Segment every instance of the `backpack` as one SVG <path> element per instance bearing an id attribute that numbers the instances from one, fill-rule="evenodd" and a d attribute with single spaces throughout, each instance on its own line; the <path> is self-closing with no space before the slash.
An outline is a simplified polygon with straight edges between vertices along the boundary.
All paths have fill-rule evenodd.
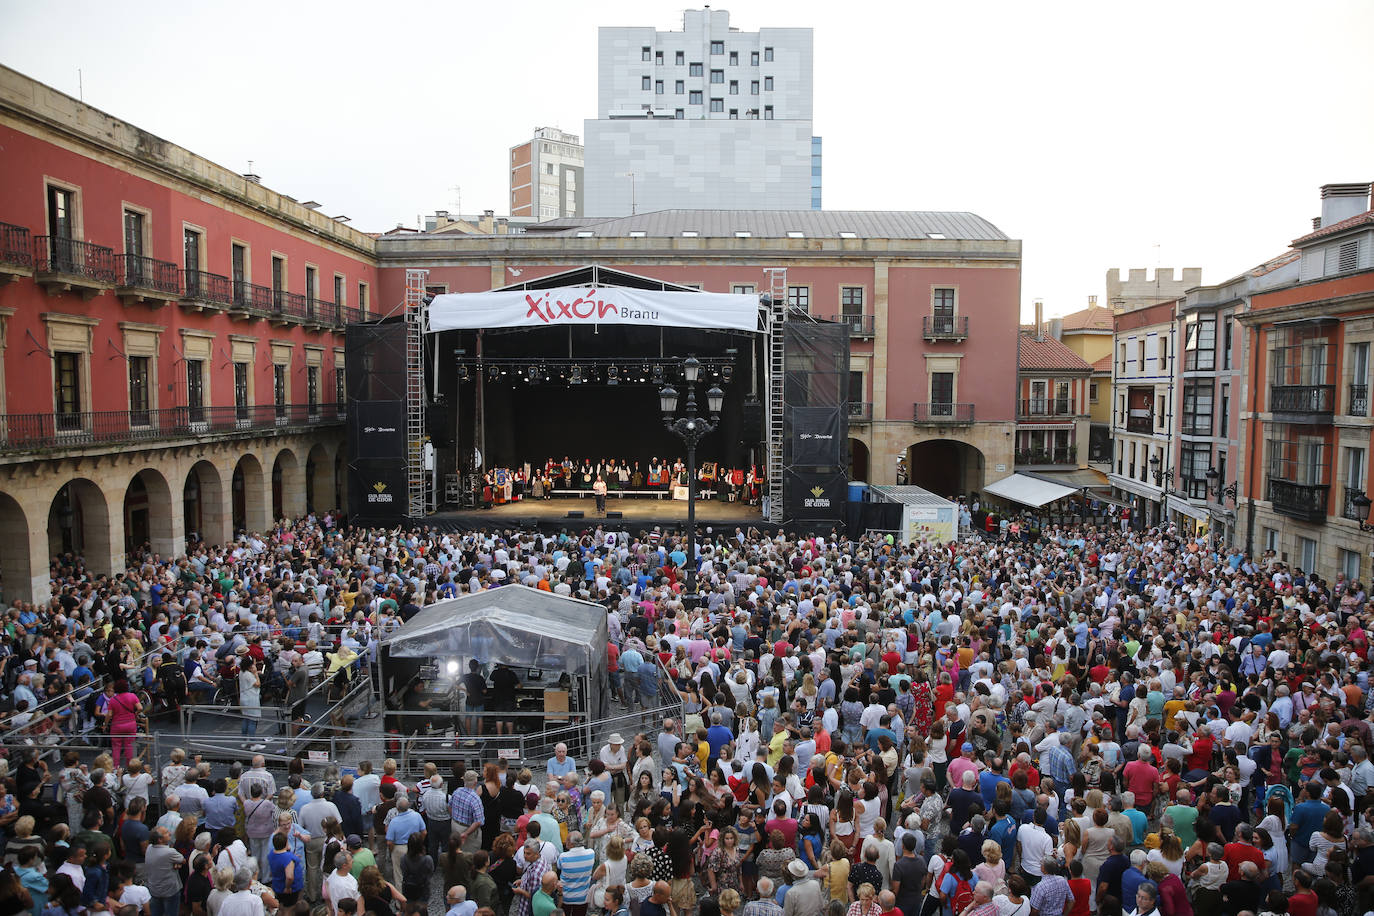
<path id="1" fill-rule="evenodd" d="M 955 873 L 956 886 L 950 898 L 953 913 L 960 914 L 973 900 L 973 887 L 970 882 Z M 942 888 L 946 876 L 952 874 L 952 861 L 946 864 L 941 874 L 938 887 Z"/>

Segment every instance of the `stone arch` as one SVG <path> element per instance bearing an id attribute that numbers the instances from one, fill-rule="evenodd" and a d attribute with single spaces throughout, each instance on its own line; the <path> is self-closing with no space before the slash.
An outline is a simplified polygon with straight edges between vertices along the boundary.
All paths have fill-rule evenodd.
<path id="1" fill-rule="evenodd" d="M 280 450 L 273 461 L 271 476 L 271 492 L 272 522 L 287 517 L 296 517 L 304 514 L 305 504 L 305 489 L 302 477 L 303 468 L 294 450 L 288 447 Z"/>
<path id="2" fill-rule="evenodd" d="M 46 579 L 46 571 L 35 562 L 44 558 L 34 556 L 30 523 L 22 505 L 9 494 L 0 491 L 0 578 L 3 582 L 4 596 L 7 601 L 20 600 L 33 601 L 38 599 L 34 593 L 35 577 L 41 575 Z"/>
<path id="3" fill-rule="evenodd" d="M 224 544 L 232 539 L 232 532 L 228 524 L 230 513 L 226 512 L 224 489 L 220 470 L 208 460 L 201 459 L 190 468 L 184 481 L 182 495 L 185 523 L 184 527 L 186 540 L 197 537 L 211 544 Z"/>
<path id="4" fill-rule="evenodd" d="M 166 478 L 159 470 L 149 467 L 141 470 L 131 478 L 123 494 L 122 507 L 126 557 L 146 548 L 164 557 L 175 556 L 181 552 L 175 538 L 171 488 Z"/>
<path id="5" fill-rule="evenodd" d="M 246 453 L 237 460 L 231 479 L 231 519 L 233 532 L 265 532 L 270 526 L 266 488 L 262 464 L 254 454 Z"/>
<path id="6" fill-rule="evenodd" d="M 907 448 L 900 462 L 898 471 L 899 483 L 906 483 L 922 487 L 943 497 L 965 495 L 982 490 L 986 461 L 981 450 L 967 442 L 950 439 L 931 439 L 916 443 Z"/>
<path id="7" fill-rule="evenodd" d="M 319 515 L 337 507 L 335 478 L 336 466 L 334 457 L 324 443 L 315 443 L 307 455 L 304 479 L 306 510 Z"/>
<path id="8" fill-rule="evenodd" d="M 98 485 L 86 478 L 74 478 L 58 488 L 50 504 L 47 519 L 50 555 L 71 554 L 82 556 L 89 571 L 98 574 L 114 573 L 114 552 L 109 505 L 105 495 Z"/>
<path id="9" fill-rule="evenodd" d="M 851 437 L 848 441 L 849 480 L 871 482 L 870 471 L 870 455 L 868 446 L 861 440 Z"/>

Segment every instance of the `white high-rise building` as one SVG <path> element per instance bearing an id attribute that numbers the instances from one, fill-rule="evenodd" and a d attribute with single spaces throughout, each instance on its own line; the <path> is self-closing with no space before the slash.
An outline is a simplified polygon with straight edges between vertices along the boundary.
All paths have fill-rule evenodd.
<path id="1" fill-rule="evenodd" d="M 648 27 L 604 27 L 599 30 L 599 84 L 598 117 L 585 121 L 586 152 L 584 213 L 589 216 L 614 216 L 665 209 L 820 209 L 821 143 L 812 133 L 813 36 L 810 28 L 767 28 L 748 33 L 731 28 L 726 10 L 686 10 L 681 31 L 661 31 Z"/>
<path id="2" fill-rule="evenodd" d="M 515 217 L 533 217 L 541 219 L 582 216 L 584 153 L 579 137 L 553 127 L 542 127 L 535 130 L 532 140 L 510 148 L 510 216 Z"/>

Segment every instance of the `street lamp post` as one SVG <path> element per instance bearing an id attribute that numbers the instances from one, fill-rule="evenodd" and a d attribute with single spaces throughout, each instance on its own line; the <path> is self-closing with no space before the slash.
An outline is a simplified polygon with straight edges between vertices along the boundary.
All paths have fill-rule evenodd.
<path id="1" fill-rule="evenodd" d="M 688 510 L 684 604 L 690 609 L 700 603 L 696 590 L 695 551 L 696 445 L 702 438 L 717 428 L 724 394 L 719 386 L 713 385 L 707 392 L 709 419 L 699 415 L 695 393 L 696 384 L 700 377 L 701 365 L 695 357 L 689 356 L 683 365 L 683 377 L 688 386 L 684 416 L 676 416 L 679 394 L 670 384 L 660 390 L 660 405 L 666 428 L 683 440 L 687 447 L 688 463 Z"/>

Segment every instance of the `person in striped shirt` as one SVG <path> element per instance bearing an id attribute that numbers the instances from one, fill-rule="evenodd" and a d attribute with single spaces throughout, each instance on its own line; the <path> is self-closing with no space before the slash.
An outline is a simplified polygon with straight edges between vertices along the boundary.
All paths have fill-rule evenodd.
<path id="1" fill-rule="evenodd" d="M 562 883 L 563 895 L 563 909 L 566 916 L 586 916 L 592 877 L 595 861 L 595 853 L 590 849 L 583 846 L 583 837 L 580 832 L 574 831 L 569 834 L 568 849 L 559 855 L 558 867 Z"/>

